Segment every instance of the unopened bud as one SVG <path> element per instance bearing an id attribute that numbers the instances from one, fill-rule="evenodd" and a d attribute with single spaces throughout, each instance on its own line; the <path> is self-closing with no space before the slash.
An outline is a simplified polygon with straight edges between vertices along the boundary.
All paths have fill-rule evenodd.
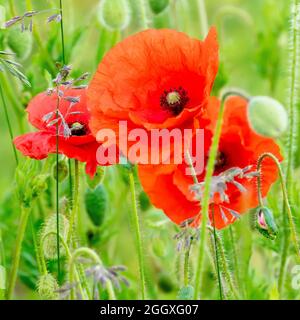
<path id="1" fill-rule="evenodd" d="M 129 25 L 130 21 L 130 10 L 128 0 L 101 0 L 99 5 L 98 16 L 99 21 L 103 26 L 112 31 L 123 30 Z"/>
<path id="2" fill-rule="evenodd" d="M 58 181 L 61 182 L 66 179 L 66 178 L 68 175 L 68 167 L 65 160 L 61 160 L 57 162 L 59 163 L 54 163 L 53 167 L 53 171 L 52 171 L 54 179 L 56 180 L 57 176 L 57 166 L 58 168 Z"/>
<path id="3" fill-rule="evenodd" d="M 169 0 L 149 0 L 149 4 L 151 9 L 154 14 L 158 14 L 162 12 L 167 8 L 169 4 Z"/>
<path id="4" fill-rule="evenodd" d="M 260 135 L 273 138 L 277 138 L 281 136 L 287 130 L 288 124 L 288 118 L 287 113 L 283 105 L 273 98 L 261 96 L 257 96 L 250 99 L 248 109 L 248 117 L 250 125 L 255 132 Z"/>
<path id="5" fill-rule="evenodd" d="M 278 229 L 273 216 L 272 212 L 266 207 L 259 207 L 257 210 L 255 224 L 256 229 L 264 236 L 272 240 L 276 238 L 278 231 Z"/>
<path id="6" fill-rule="evenodd" d="M 58 285 L 56 280 L 52 275 L 47 273 L 48 274 L 42 275 L 41 275 L 38 281 L 38 286 L 37 290 L 40 296 L 43 300 L 54 300 L 58 298 L 57 289 L 58 291 Z"/>
<path id="7" fill-rule="evenodd" d="M 91 220 L 94 224 L 96 226 L 101 226 L 104 220 L 106 213 L 108 200 L 106 191 L 103 185 L 98 185 L 94 190 L 90 189 L 87 190 L 85 194 L 85 207 L 88 214 Z"/>

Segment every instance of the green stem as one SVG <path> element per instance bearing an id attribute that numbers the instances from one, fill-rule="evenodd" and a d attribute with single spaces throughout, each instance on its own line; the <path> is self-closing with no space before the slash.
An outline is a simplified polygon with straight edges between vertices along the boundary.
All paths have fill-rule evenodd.
<path id="1" fill-rule="evenodd" d="M 132 210 L 129 211 L 131 211 L 133 227 L 135 232 L 135 237 L 134 239 L 138 257 L 140 280 L 140 281 L 142 300 L 145 300 L 145 274 L 144 263 L 143 248 L 141 235 L 140 228 L 139 217 L 138 215 L 137 204 L 135 188 L 135 184 L 133 172 L 134 171 L 130 170 L 129 175 L 130 190 L 131 192 Z"/>
<path id="2" fill-rule="evenodd" d="M 219 252 L 218 248 L 216 231 L 215 224 L 215 213 L 213 207 L 212 209 L 213 227 L 213 234 L 215 251 L 216 261 L 216 267 L 218 279 L 219 290 L 220 300 L 223 300 L 222 287 L 221 275 L 220 271 L 219 258 Z"/>
<path id="3" fill-rule="evenodd" d="M 229 231 L 230 241 L 232 253 L 234 268 L 234 272 L 239 289 L 242 290 L 241 282 L 240 280 L 240 276 L 239 265 L 237 257 L 236 243 L 234 234 L 233 225 L 230 225 L 229 227 Z"/>
<path id="4" fill-rule="evenodd" d="M 38 245 L 35 232 L 33 219 L 31 214 L 29 219 L 30 221 L 30 225 L 32 234 L 32 238 L 34 247 L 34 250 L 36 255 L 36 259 L 38 267 L 39 272 L 42 273 L 43 273 L 43 267 L 41 262 L 40 251 L 38 247 Z"/>
<path id="5" fill-rule="evenodd" d="M 294 147 L 297 130 L 297 104 L 298 96 L 297 85 L 298 79 L 297 75 L 299 67 L 299 51 L 299 23 L 298 19 L 299 13 L 299 0 L 292 0 L 292 15 L 291 22 L 292 20 L 291 33 L 291 70 L 289 82 L 289 99 L 288 103 L 289 117 L 290 124 L 289 122 L 288 148 L 288 153 L 286 173 L 286 178 L 288 183 L 289 183 L 293 173 L 292 171 L 294 162 Z M 293 185 L 290 182 L 290 191 Z"/>
<path id="6" fill-rule="evenodd" d="M 222 264 L 224 274 L 225 278 L 230 290 L 231 295 L 236 299 L 238 298 L 238 293 L 237 293 L 235 288 L 230 270 L 228 265 L 225 251 L 223 243 L 222 238 L 219 234 L 216 234 L 217 244 L 218 248 L 219 246 L 220 257 Z"/>
<path id="7" fill-rule="evenodd" d="M 0 84 L 0 90 L 1 98 L 4 110 L 5 116 L 5 117 L 7 124 L 11 141 L 12 146 L 16 163 L 18 166 L 18 159 L 17 152 L 15 146 L 13 142 L 13 133 L 12 128 L 9 117 L 8 112 L 7 105 L 4 97 L 4 93 L 3 92 L 1 82 Z"/>
<path id="8" fill-rule="evenodd" d="M 20 221 L 17 232 L 17 236 L 15 248 L 12 261 L 12 266 L 10 275 L 8 283 L 7 298 L 9 301 L 12 297 L 15 286 L 17 277 L 17 273 L 19 265 L 21 252 L 22 245 L 27 225 L 30 209 L 23 206 L 21 206 L 21 216 Z"/>
<path id="9" fill-rule="evenodd" d="M 189 285 L 189 264 L 190 256 L 190 252 L 192 245 L 192 240 L 191 238 L 188 248 L 186 250 L 184 260 L 184 285 L 185 287 Z"/>
<path id="10" fill-rule="evenodd" d="M 297 257 L 300 263 L 300 250 L 298 242 L 297 234 L 295 225 L 289 201 L 286 183 L 280 164 L 277 158 L 271 153 L 264 153 L 259 157 L 257 165 L 257 171 L 260 172 L 262 165 L 262 163 L 265 158 L 269 158 L 273 160 L 277 167 L 279 174 L 280 181 L 282 189 L 283 197 L 285 205 L 285 207 L 287 210 L 288 219 L 290 227 L 292 237 L 292 241 L 294 245 L 296 252 Z M 257 178 L 258 197 L 260 205 L 263 206 L 263 201 L 261 189 L 261 174 L 259 174 Z"/>
<path id="11" fill-rule="evenodd" d="M 62 53 L 63 64 L 67 63 L 66 62 L 65 55 L 65 49 L 64 32 L 64 24 L 63 13 L 63 9 L 62 0 L 59 1 L 59 2 L 61 18 L 60 23 L 61 37 Z"/>
<path id="12" fill-rule="evenodd" d="M 200 286 L 200 281 L 203 265 L 204 259 L 204 255 L 206 239 L 206 226 L 208 218 L 208 214 L 210 201 L 210 188 L 218 149 L 219 142 L 221 134 L 225 104 L 227 98 L 232 95 L 237 95 L 247 99 L 246 95 L 237 90 L 228 90 L 223 93 L 221 99 L 221 104 L 218 116 L 214 134 L 212 141 L 212 144 L 210 149 L 208 161 L 206 169 L 206 173 L 204 183 L 204 189 L 202 203 L 202 216 L 200 236 L 199 252 L 198 257 L 198 262 L 196 270 L 195 288 L 194 299 L 196 300 L 198 297 Z"/>
<path id="13" fill-rule="evenodd" d="M 77 231 L 78 208 L 79 200 L 79 166 L 78 159 L 74 161 L 75 166 L 75 170 L 74 189 L 74 200 L 70 217 L 70 226 L 67 238 L 67 244 L 71 244 Z"/>
<path id="14" fill-rule="evenodd" d="M 58 180 L 59 174 L 59 164 L 58 166 L 59 160 L 59 120 L 58 122 L 59 116 L 59 111 L 60 99 L 58 91 L 60 90 L 57 86 L 57 95 L 56 116 L 56 178 L 56 226 L 57 236 L 56 234 L 57 250 L 57 266 L 58 278 L 58 282 L 60 282 L 60 240 L 59 233 L 60 235 L 59 229 L 60 231 L 59 222 L 59 178 Z"/>
<path id="15" fill-rule="evenodd" d="M 70 283 L 73 277 L 74 267 L 76 263 L 76 259 L 80 256 L 85 255 L 83 256 L 88 256 L 98 265 L 103 265 L 102 261 L 96 252 L 89 248 L 85 247 L 81 247 L 81 248 L 76 249 L 73 253 L 70 260 L 69 265 Z M 116 300 L 116 298 L 114 290 L 111 281 L 107 281 L 107 289 L 109 297 L 109 300 Z M 71 295 L 74 299 L 74 293 L 72 293 L 73 290 L 71 290 Z"/>

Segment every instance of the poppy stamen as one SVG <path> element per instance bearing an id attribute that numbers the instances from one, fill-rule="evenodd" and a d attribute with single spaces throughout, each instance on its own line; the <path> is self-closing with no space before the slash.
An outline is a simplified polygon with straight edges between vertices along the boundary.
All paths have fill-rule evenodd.
<path id="1" fill-rule="evenodd" d="M 82 136 L 87 134 L 86 126 L 85 125 L 80 123 L 81 122 L 75 122 L 69 125 L 69 126 L 71 133 L 72 136 Z"/>
<path id="2" fill-rule="evenodd" d="M 186 90 L 185 90 L 181 87 L 177 88 L 172 88 L 169 90 L 165 90 L 163 94 L 161 95 L 160 100 L 160 104 L 161 106 L 169 111 L 175 116 L 179 115 L 182 111 L 188 102 L 189 98 Z"/>

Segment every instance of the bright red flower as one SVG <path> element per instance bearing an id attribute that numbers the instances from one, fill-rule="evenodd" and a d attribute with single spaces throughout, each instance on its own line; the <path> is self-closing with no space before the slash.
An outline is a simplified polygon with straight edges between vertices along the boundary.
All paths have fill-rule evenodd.
<path id="1" fill-rule="evenodd" d="M 61 115 L 58 122 L 59 130 L 59 153 L 63 154 L 69 158 L 73 158 L 86 163 L 86 171 L 91 177 L 95 174 L 97 165 L 96 156 L 96 152 L 99 145 L 91 133 L 88 124 L 90 115 L 87 109 L 86 98 L 86 89 L 69 89 L 61 88 L 65 97 L 80 98 L 79 102 L 74 104 L 62 98 L 59 105 L 59 110 Z M 26 156 L 40 160 L 46 158 L 49 153 L 56 153 L 56 117 L 57 93 L 48 94 L 45 92 L 39 94 L 30 101 L 27 110 L 30 123 L 40 131 L 29 133 L 19 136 L 14 139 L 14 143 L 17 149 L 21 151 Z"/>
<path id="2" fill-rule="evenodd" d="M 237 216 L 258 205 L 256 179 L 247 175 L 251 170 L 255 170 L 257 161 L 260 155 L 265 152 L 272 152 L 281 162 L 282 158 L 278 145 L 271 139 L 262 137 L 253 132 L 249 126 L 247 119 L 247 102 L 241 98 L 235 97 L 230 99 L 226 102 L 223 128 L 219 146 L 218 155 L 214 173 L 214 180 L 221 174 L 229 173 L 229 169 L 238 168 L 242 169 L 252 166 L 250 170 L 244 173 L 243 177 L 235 176 L 234 182 L 226 182 L 226 189 L 219 189 L 226 192 L 222 194 L 216 192 L 211 200 L 209 216 L 212 223 L 212 209 L 214 209 L 215 225 L 219 230 L 235 221 Z M 195 197 L 195 193 L 191 189 L 193 178 L 185 174 L 186 164 L 181 165 L 139 166 L 139 175 L 142 186 L 153 204 L 164 211 L 169 218 L 176 223 L 180 224 L 189 219 L 197 217 L 201 210 L 201 203 Z M 261 172 L 262 176 L 262 195 L 266 196 L 271 186 L 277 180 L 277 166 L 267 158 L 263 163 Z M 208 117 L 215 119 L 219 108 L 219 102 L 213 98 L 208 109 Z M 205 171 L 197 177 L 200 183 L 204 181 Z M 206 133 L 211 140 L 211 125 Z M 205 148 L 205 153 L 208 154 L 209 144 Z"/>
<path id="3" fill-rule="evenodd" d="M 189 37 L 185 34 L 174 30 L 147 30 L 136 34 L 125 39 L 110 50 L 99 65 L 98 69 L 91 82 L 88 91 L 88 103 L 91 114 L 91 120 L 90 124 L 92 132 L 96 137 L 98 130 L 110 128 L 118 135 L 118 122 L 127 120 L 128 130 L 135 128 L 157 129 L 162 128 L 184 128 L 193 127 L 193 119 L 196 115 L 201 114 L 207 104 L 218 68 L 218 48 L 216 30 L 212 28 L 204 42 Z"/>

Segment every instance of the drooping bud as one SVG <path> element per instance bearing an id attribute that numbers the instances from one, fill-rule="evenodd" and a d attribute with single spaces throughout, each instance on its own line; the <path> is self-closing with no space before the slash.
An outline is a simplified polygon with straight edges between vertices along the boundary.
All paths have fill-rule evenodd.
<path id="1" fill-rule="evenodd" d="M 47 273 L 48 274 L 41 275 L 38 281 L 38 284 L 37 289 L 38 293 L 43 300 L 54 300 L 58 299 L 58 294 L 57 292 L 58 288 L 58 284 L 56 280 L 51 274 Z"/>
<path id="2" fill-rule="evenodd" d="M 100 23 L 106 28 L 112 31 L 120 31 L 125 29 L 129 25 L 131 17 L 129 5 L 127 0 L 101 0 L 99 5 L 98 14 L 98 18 Z"/>
<path id="3" fill-rule="evenodd" d="M 99 166 L 98 165 L 95 175 L 92 180 L 87 174 L 86 176 L 86 180 L 88 185 L 91 189 L 95 189 L 98 185 L 102 184 L 103 181 L 105 176 L 105 167 Z"/>
<path id="4" fill-rule="evenodd" d="M 52 214 L 47 220 L 43 228 L 41 233 L 42 247 L 43 252 L 46 259 L 57 259 L 57 240 L 56 236 L 57 226 L 56 214 Z M 69 229 L 69 222 L 67 218 L 63 215 L 59 213 L 59 232 L 61 237 L 67 242 L 67 237 Z M 66 254 L 64 246 L 60 242 L 60 256 L 64 256 Z"/>
<path id="5" fill-rule="evenodd" d="M 170 274 L 166 272 L 161 272 L 159 275 L 158 281 L 158 285 L 161 290 L 166 293 L 169 293 L 173 291 L 174 289 L 174 284 L 171 277 L 170 278 Z"/>
<path id="6" fill-rule="evenodd" d="M 33 42 L 32 33 L 28 31 L 25 31 L 21 32 L 19 28 L 9 28 L 7 32 L 7 43 L 11 50 L 16 54 L 17 58 L 18 58 L 23 61 L 27 59 L 31 53 L 33 45 Z"/>
<path id="7" fill-rule="evenodd" d="M 108 200 L 106 191 L 103 185 L 99 185 L 93 190 L 88 188 L 85 194 L 85 207 L 88 214 L 91 220 L 94 224 L 96 226 L 101 226 L 105 218 L 107 207 Z"/>
<path id="8" fill-rule="evenodd" d="M 276 239 L 277 233 L 278 233 L 278 229 L 276 224 L 272 213 L 269 208 L 265 207 L 259 207 L 257 210 L 255 220 L 255 226 L 256 228 L 261 234 L 267 238 L 272 240 Z"/>
<path id="9" fill-rule="evenodd" d="M 250 99 L 248 109 L 248 119 L 252 128 L 257 134 L 268 137 L 277 138 L 281 136 L 287 129 L 288 125 L 288 116 L 286 111 L 282 104 L 273 98 L 261 96 L 257 96 Z"/>
<path id="10" fill-rule="evenodd" d="M 148 210 L 151 206 L 151 203 L 147 194 L 143 191 L 141 191 L 139 195 L 139 202 L 141 210 L 144 211 Z"/>
<path id="11" fill-rule="evenodd" d="M 159 14 L 165 10 L 168 6 L 169 4 L 169 0 L 149 0 L 149 4 L 151 9 L 154 14 Z"/>
<path id="12" fill-rule="evenodd" d="M 194 287 L 193 287 L 190 285 L 183 287 L 179 290 L 178 297 L 179 300 L 191 300 L 193 299 L 194 291 Z"/>
<path id="13" fill-rule="evenodd" d="M 64 160 L 59 160 L 58 163 L 54 163 L 53 167 L 52 168 L 52 173 L 55 180 L 56 180 L 57 176 L 57 166 L 58 168 L 58 181 L 61 182 L 65 180 L 67 178 L 68 174 L 68 167 L 65 160 L 63 159 Z"/>

